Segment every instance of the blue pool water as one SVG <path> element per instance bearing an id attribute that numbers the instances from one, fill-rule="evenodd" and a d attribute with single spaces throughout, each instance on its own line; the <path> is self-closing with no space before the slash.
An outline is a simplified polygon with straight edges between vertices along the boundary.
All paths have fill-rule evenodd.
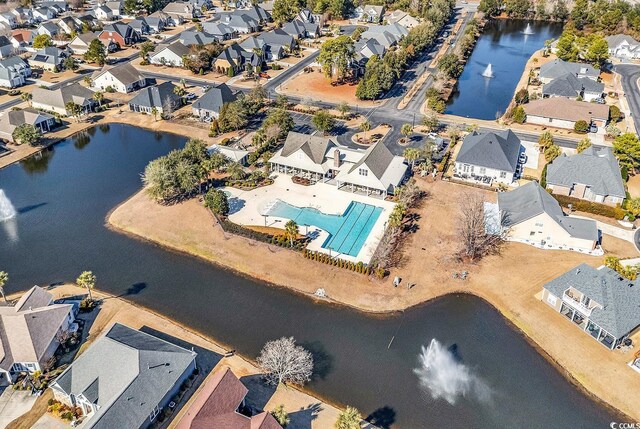
<path id="1" fill-rule="evenodd" d="M 329 236 L 321 247 L 346 255 L 357 256 L 380 215 L 382 208 L 358 202 L 352 201 L 348 207 L 342 215 L 334 215 L 326 214 L 314 208 L 307 207 L 303 208 L 294 206 L 282 201 L 277 201 L 270 209 L 268 213 L 270 215 L 294 220 L 300 226 L 314 226 L 328 232 Z"/>

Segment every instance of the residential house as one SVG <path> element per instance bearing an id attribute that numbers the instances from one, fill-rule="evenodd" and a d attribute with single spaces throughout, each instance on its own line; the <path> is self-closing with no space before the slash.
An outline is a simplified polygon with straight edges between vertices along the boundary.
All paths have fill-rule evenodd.
<path id="1" fill-rule="evenodd" d="M 16 52 L 24 52 L 31 49 L 35 35 L 34 31 L 30 29 L 17 29 L 12 31 L 12 36 L 10 40 Z"/>
<path id="2" fill-rule="evenodd" d="M 563 97 L 571 99 L 581 99 L 589 102 L 601 98 L 604 91 L 604 84 L 586 77 L 576 77 L 572 72 L 552 80 L 548 83 L 543 85 L 542 92 L 543 97 Z"/>
<path id="3" fill-rule="evenodd" d="M 3 59 L 9 57 L 13 55 L 15 51 L 15 49 L 11 41 L 5 36 L 4 35 L 0 35 L 0 59 Z"/>
<path id="4" fill-rule="evenodd" d="M 274 31 L 263 33 L 255 37 L 249 37 L 239 45 L 241 48 L 248 52 L 254 52 L 263 57 L 263 59 L 275 61 L 283 58 L 286 54 L 292 50 L 295 45 L 295 39 L 281 30 L 274 30 Z"/>
<path id="5" fill-rule="evenodd" d="M 156 16 L 148 16 L 144 18 L 145 23 L 147 24 L 148 30 L 150 34 L 160 33 L 160 32 L 164 31 L 167 26 L 167 19 L 163 18 L 161 13 Z"/>
<path id="6" fill-rule="evenodd" d="M 17 23 L 20 25 L 27 26 L 32 25 L 35 21 L 33 16 L 33 12 L 31 8 L 23 7 L 18 7 L 11 10 L 11 12 L 16 18 Z"/>
<path id="7" fill-rule="evenodd" d="M 356 76 L 364 74 L 367 62 L 374 54 L 381 58 L 383 57 L 386 51 L 385 47 L 380 44 L 376 39 L 362 39 L 354 43 L 354 49 L 355 53 L 354 60 L 352 64 L 353 71 Z"/>
<path id="8" fill-rule="evenodd" d="M 233 102 L 237 99 L 237 97 L 226 84 L 223 83 L 211 88 L 192 104 L 192 113 L 202 121 L 206 121 L 210 118 L 218 118 L 223 105 Z"/>
<path id="9" fill-rule="evenodd" d="M 594 268 L 584 263 L 543 285 L 542 293 L 542 301 L 566 317 L 578 327 L 594 339 L 609 349 L 613 350 L 634 333 L 640 324 L 640 287 L 636 282 L 627 279 L 608 267 Z"/>
<path id="10" fill-rule="evenodd" d="M 91 78 L 93 87 L 104 90 L 110 87 L 116 91 L 122 93 L 128 93 L 137 90 L 146 86 L 147 82 L 146 78 L 129 63 L 124 63 L 114 66 L 105 66 L 100 70 L 94 72 Z"/>
<path id="11" fill-rule="evenodd" d="M 299 20 L 305 23 L 317 24 L 320 28 L 324 27 L 324 20 L 322 14 L 313 13 L 308 9 L 303 9 L 299 11 L 297 16 L 295 20 Z"/>
<path id="12" fill-rule="evenodd" d="M 261 28 L 260 22 L 256 20 L 247 14 L 234 12 L 234 13 L 225 16 L 226 23 L 234 32 L 242 34 L 248 34 L 258 32 Z"/>
<path id="13" fill-rule="evenodd" d="M 112 24 L 106 25 L 100 33 L 98 37 L 105 45 L 112 42 L 116 43 L 120 47 L 128 46 L 140 41 L 140 38 L 130 25 L 123 22 L 117 22 Z"/>
<path id="14" fill-rule="evenodd" d="M 180 33 L 180 37 L 179 41 L 185 46 L 198 45 L 206 45 L 217 42 L 219 40 L 216 36 L 203 32 L 189 31 L 185 31 Z"/>
<path id="15" fill-rule="evenodd" d="M 246 150 L 223 145 L 213 144 L 207 148 L 209 154 L 219 153 L 226 157 L 229 161 L 234 163 L 238 163 L 245 166 L 248 166 L 248 156 L 250 152 Z"/>
<path id="16" fill-rule="evenodd" d="M 4 13 L 0 13 L 0 23 L 4 24 L 11 29 L 12 29 L 16 28 L 18 24 L 17 22 L 17 18 L 13 13 L 9 12 L 2 12 Z"/>
<path id="17" fill-rule="evenodd" d="M 581 101 L 572 100 L 560 97 L 553 98 L 545 98 L 532 101 L 522 106 L 526 114 L 526 121 L 529 123 L 559 128 L 570 129 L 574 129 L 575 123 L 581 120 L 598 127 L 604 127 L 609 119 L 609 106 L 600 104 Z"/>
<path id="18" fill-rule="evenodd" d="M 62 86 L 56 89 L 40 88 L 35 88 L 32 93 L 32 98 L 31 103 L 34 108 L 56 113 L 63 116 L 68 116 L 72 114 L 67 108 L 67 103 L 74 103 L 80 107 L 83 114 L 87 114 L 95 109 L 97 102 L 94 98 L 94 92 L 83 86 L 78 83 L 75 83 L 70 85 Z"/>
<path id="19" fill-rule="evenodd" d="M 35 285 L 22 296 L 14 306 L 6 306 L 0 307 L 0 348 L 2 352 L 0 356 L 0 378 L 9 383 L 15 382 L 17 377 L 20 373 L 32 373 L 42 370 L 54 355 L 60 343 L 60 336 L 63 332 L 67 333 L 75 328 L 74 321 L 76 312 L 72 304 L 54 304 L 52 294 Z M 48 121 L 53 120 L 52 116 L 29 110 L 23 114 L 37 119 L 27 118 L 24 123 L 31 123 L 35 126 L 46 130 Z M 0 120 L 0 127 L 3 137 L 12 131 L 6 126 L 9 113 L 13 116 L 20 116 L 20 111 L 9 111 Z"/>
<path id="20" fill-rule="evenodd" d="M 544 85 L 555 79 L 571 74 L 578 78 L 588 78 L 597 81 L 601 71 L 588 64 L 569 62 L 559 59 L 555 59 L 555 60 L 545 63 L 540 68 L 539 75 L 539 79 Z"/>
<path id="21" fill-rule="evenodd" d="M 115 323 L 106 334 L 100 337 L 72 363 L 50 386 L 56 399 L 69 406 L 79 407 L 84 416 L 83 429 L 146 428 L 153 424 L 163 408 L 167 407 L 196 367 L 196 353 L 146 333 Z"/>
<path id="22" fill-rule="evenodd" d="M 122 3 L 119 1 L 107 1 L 103 4 L 110 9 L 112 13 L 112 17 L 115 19 L 119 19 L 123 15 L 122 11 L 123 11 Z"/>
<path id="23" fill-rule="evenodd" d="M 495 182 L 509 185 L 515 180 L 519 162 L 519 158 L 522 148 L 520 139 L 510 130 L 495 132 L 481 132 L 474 131 L 466 136 L 456 158 L 454 168 L 454 177 L 464 180 L 484 183 L 489 185 Z"/>
<path id="24" fill-rule="evenodd" d="M 413 17 L 406 12 L 399 9 L 392 12 L 388 15 L 386 19 L 388 23 L 393 24 L 398 24 L 408 29 L 415 27 L 420 24 L 419 20 Z"/>
<path id="25" fill-rule="evenodd" d="M 201 17 L 201 12 L 194 7 L 193 4 L 182 2 L 170 2 L 163 8 L 163 12 L 167 14 L 173 21 L 175 26 L 183 21 L 190 21 L 195 18 Z"/>
<path id="26" fill-rule="evenodd" d="M 608 44 L 609 55 L 621 60 L 636 59 L 640 58 L 640 42 L 629 36 L 621 34 L 610 36 L 605 38 Z"/>
<path id="27" fill-rule="evenodd" d="M 238 429 L 283 429 L 269 412 L 263 411 L 255 415 L 248 416 L 244 410 L 245 400 L 248 390 L 227 366 L 226 368 L 219 370 L 211 376 L 196 394 L 195 398 L 176 425 L 176 429 L 192 429 L 215 428 Z"/>
<path id="28" fill-rule="evenodd" d="M 60 28 L 65 34 L 70 35 L 78 32 L 81 28 L 81 23 L 77 21 L 71 16 L 67 16 L 60 19 L 57 24 Z"/>
<path id="29" fill-rule="evenodd" d="M 238 37 L 238 31 L 223 22 L 206 22 L 202 24 L 204 33 L 214 36 L 219 40 L 223 41 L 236 38 Z"/>
<path id="30" fill-rule="evenodd" d="M 596 221 L 589 219 L 572 217 L 565 215 L 558 202 L 536 182 L 532 181 L 518 187 L 511 191 L 499 193 L 497 207 L 486 208 L 492 204 L 486 204 L 485 213 L 491 213 L 487 223 L 501 226 L 506 240 L 519 242 L 545 249 L 553 249 L 568 250 L 597 255 L 604 254 L 598 244 L 600 237 Z"/>
<path id="31" fill-rule="evenodd" d="M 266 24 L 272 20 L 271 14 L 261 7 L 257 5 L 253 5 L 248 8 L 241 11 L 239 11 L 241 14 L 246 15 L 258 22 L 261 27 Z M 237 13 L 238 11 L 231 13 L 233 14 Z"/>
<path id="32" fill-rule="evenodd" d="M 256 37 L 264 43 L 267 48 L 267 56 L 270 48 L 275 47 L 282 46 L 284 53 L 291 53 L 295 49 L 297 45 L 296 38 L 281 29 L 275 29 L 270 31 L 261 33 Z"/>
<path id="33" fill-rule="evenodd" d="M 368 27 L 368 29 L 361 34 L 360 40 L 374 39 L 387 49 L 399 43 L 408 33 L 407 29 L 396 23 L 397 24 L 379 25 L 372 25 Z"/>
<path id="34" fill-rule="evenodd" d="M 189 49 L 185 45 L 178 41 L 177 41 L 167 45 L 158 45 L 153 53 L 149 57 L 149 62 L 152 64 L 172 66 L 179 67 L 183 67 L 183 57 L 188 56 L 190 53 Z"/>
<path id="35" fill-rule="evenodd" d="M 385 7 L 380 5 L 366 5 L 355 8 L 355 12 L 358 19 L 360 21 L 371 23 L 378 23 L 382 22 L 385 11 Z"/>
<path id="36" fill-rule="evenodd" d="M 113 11 L 110 8 L 103 4 L 104 5 L 98 5 L 94 10 L 93 8 L 93 13 L 98 20 L 105 21 L 110 21 L 114 19 Z"/>
<path id="37" fill-rule="evenodd" d="M 367 150 L 353 149 L 340 145 L 330 137 L 325 137 L 310 135 L 294 132 L 289 132 L 283 147 L 276 152 L 269 162 L 271 171 L 308 178 L 313 183 L 322 182 L 335 184 L 337 188 L 355 192 L 362 192 L 368 195 L 377 195 L 384 196 L 394 193 L 397 187 L 402 184 L 409 169 L 403 157 L 393 155 L 385 145 L 381 142 L 371 145 Z"/>
<path id="38" fill-rule="evenodd" d="M 31 70 L 28 63 L 18 56 L 14 56 L 0 60 L 0 86 L 6 88 L 15 88 L 23 85 L 26 83 L 26 79 L 31 76 Z"/>
<path id="39" fill-rule="evenodd" d="M 142 35 L 150 34 L 150 28 L 146 21 L 146 17 L 137 17 L 128 23 L 136 34 L 140 40 L 144 36 Z"/>
<path id="40" fill-rule="evenodd" d="M 246 51 L 236 43 L 234 43 L 221 52 L 213 63 L 213 67 L 220 73 L 229 74 L 229 73 L 236 74 L 250 67 L 254 69 L 261 68 L 264 62 L 263 55 L 259 55 L 252 51 Z"/>
<path id="41" fill-rule="evenodd" d="M 614 206 L 623 203 L 626 193 L 619 164 L 610 147 L 600 146 L 591 146 L 580 153 L 570 156 L 563 155 L 557 158 L 551 163 L 547 165 L 547 188 L 551 189 L 554 194 L 569 196 L 590 201 Z"/>
<path id="42" fill-rule="evenodd" d="M 315 23 L 310 23 L 299 20 L 294 20 L 287 23 L 283 26 L 282 31 L 293 37 L 297 39 L 312 38 L 316 38 L 320 36 L 320 28 L 319 24 Z"/>
<path id="43" fill-rule="evenodd" d="M 166 109 L 174 110 L 182 105 L 182 98 L 174 93 L 175 85 L 169 81 L 164 83 L 147 87 L 141 90 L 134 98 L 129 101 L 129 107 L 131 111 L 152 114 L 154 107 L 159 114 L 163 114 Z"/>
<path id="44" fill-rule="evenodd" d="M 159 10 L 146 17 L 148 24 L 150 18 L 157 19 L 159 23 L 161 22 L 163 27 L 169 27 L 177 25 L 182 23 L 182 21 L 180 18 L 179 22 L 174 22 L 174 19 L 168 14 Z"/>
<path id="45" fill-rule="evenodd" d="M 55 9 L 47 7 L 39 7 L 34 9 L 33 8 L 33 12 L 34 21 L 39 22 L 45 22 L 50 20 L 56 17 L 57 13 Z"/>
<path id="46" fill-rule="evenodd" d="M 37 50 L 29 59 L 30 66 L 52 72 L 60 72 L 64 67 L 63 62 L 70 54 L 66 49 L 62 49 L 52 46 Z"/>
<path id="47" fill-rule="evenodd" d="M 42 7 L 46 7 L 52 9 L 56 14 L 56 16 L 65 12 L 69 9 L 67 2 L 64 0 L 55 0 L 51 1 L 42 1 L 38 3 Z"/>
<path id="48" fill-rule="evenodd" d="M 40 35 L 47 35 L 52 38 L 62 31 L 60 29 L 55 23 L 48 21 L 49 22 L 44 22 L 40 24 L 36 30 L 37 34 Z"/>
<path id="49" fill-rule="evenodd" d="M 79 34 L 69 43 L 68 47 L 73 54 L 80 55 L 86 53 L 92 40 L 97 39 L 100 33 L 93 33 L 89 32 Z M 104 43 L 106 52 L 108 53 L 116 51 L 120 47 L 112 40 L 107 40 L 102 42 Z"/>

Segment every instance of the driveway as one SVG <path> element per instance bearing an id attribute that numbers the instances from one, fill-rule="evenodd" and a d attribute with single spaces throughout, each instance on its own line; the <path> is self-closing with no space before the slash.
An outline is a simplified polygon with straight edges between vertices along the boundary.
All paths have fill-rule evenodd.
<path id="1" fill-rule="evenodd" d="M 527 160 L 524 167 L 532 169 L 537 171 L 538 167 L 539 155 L 540 153 L 536 142 L 526 141 L 521 141 L 522 146 L 524 150 L 525 155 L 527 156 Z"/>
<path id="2" fill-rule="evenodd" d="M 66 423 L 61 420 L 54 417 L 47 413 L 45 413 L 32 427 L 31 429 L 67 429 L 71 427 L 69 423 Z"/>
<path id="3" fill-rule="evenodd" d="M 0 395 L 0 427 L 5 427 L 13 420 L 30 410 L 33 406 L 36 400 L 36 396 L 32 396 L 26 391 L 17 391 L 10 386 L 2 389 L 4 389 Z"/>

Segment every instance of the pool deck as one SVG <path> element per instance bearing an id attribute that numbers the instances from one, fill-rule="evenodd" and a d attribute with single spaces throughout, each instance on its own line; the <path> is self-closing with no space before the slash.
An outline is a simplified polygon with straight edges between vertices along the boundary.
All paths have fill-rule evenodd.
<path id="1" fill-rule="evenodd" d="M 290 176 L 278 175 L 272 185 L 255 189 L 250 191 L 245 191 L 233 188 L 223 188 L 232 195 L 229 200 L 230 206 L 230 213 L 229 218 L 232 222 L 247 226 L 252 225 L 265 226 L 265 218 L 262 214 L 278 199 L 298 207 L 313 207 L 326 214 L 342 215 L 352 201 L 376 206 L 382 208 L 382 212 L 373 226 L 368 238 L 356 257 L 331 251 L 331 256 L 336 256 L 347 261 L 368 263 L 384 233 L 385 225 L 395 204 L 381 199 L 339 189 L 334 185 L 323 183 L 319 183 L 309 186 L 300 185 L 293 183 Z M 329 234 L 325 231 L 315 226 L 309 226 L 309 232 L 318 228 L 318 234 L 307 247 L 310 250 L 330 254 L 329 250 L 322 247 Z M 266 226 L 283 229 L 289 219 L 273 216 L 266 216 Z M 300 233 L 307 234 L 306 228 L 300 225 Z"/>

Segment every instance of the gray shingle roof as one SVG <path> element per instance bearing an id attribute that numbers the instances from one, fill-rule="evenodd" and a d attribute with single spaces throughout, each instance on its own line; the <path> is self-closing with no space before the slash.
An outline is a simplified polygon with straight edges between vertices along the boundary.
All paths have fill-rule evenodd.
<path id="1" fill-rule="evenodd" d="M 622 42 L 626 42 L 630 45 L 631 49 L 629 50 L 633 51 L 639 47 L 640 47 L 640 42 L 639 42 L 630 36 L 622 34 L 618 34 L 611 36 L 605 37 L 606 42 L 607 41 L 609 49 L 614 49 L 618 47 Z"/>
<path id="2" fill-rule="evenodd" d="M 106 72 L 110 72 L 117 80 L 126 85 L 129 85 L 144 79 L 144 76 L 139 72 L 129 63 L 123 63 L 118 65 L 112 66 L 105 66 L 100 70 L 93 73 L 92 77 L 93 81 Z"/>
<path id="3" fill-rule="evenodd" d="M 93 103 L 93 92 L 78 83 L 68 85 L 52 90 L 45 88 L 35 88 L 32 93 L 32 98 L 33 102 L 42 104 L 53 107 L 65 109 L 68 102 L 73 102 L 78 105 L 83 106 L 89 103 Z"/>
<path id="4" fill-rule="evenodd" d="M 382 141 L 380 141 L 369 147 L 360 161 L 353 165 L 349 172 L 350 173 L 357 170 L 361 165 L 366 165 L 378 179 L 382 179 L 383 176 L 394 157 L 394 156 Z"/>
<path id="5" fill-rule="evenodd" d="M 577 78 L 573 73 L 568 73 L 553 80 L 547 84 L 543 85 L 542 91 L 543 95 L 551 95 L 575 98 L 584 91 L 590 93 L 602 93 L 604 90 L 604 84 L 588 78 Z"/>
<path id="6" fill-rule="evenodd" d="M 215 87 L 209 89 L 206 93 L 193 103 L 192 107 L 195 109 L 199 109 L 217 112 L 219 112 L 223 105 L 227 103 L 230 103 L 236 100 L 236 96 L 226 84 L 223 83 Z"/>
<path id="7" fill-rule="evenodd" d="M 183 44 L 187 46 L 192 45 L 204 45 L 213 43 L 219 40 L 214 35 L 203 32 L 189 31 L 183 31 L 180 36 L 180 40 Z"/>
<path id="8" fill-rule="evenodd" d="M 521 147 L 520 139 L 510 130 L 505 130 L 496 133 L 492 132 L 483 133 L 473 132 L 465 137 L 463 143 L 455 162 L 459 162 L 503 171 L 508 171 L 512 172 L 516 170 Z"/>
<path id="9" fill-rule="evenodd" d="M 583 184 L 588 186 L 595 194 L 603 196 L 613 196 L 625 198 L 625 189 L 617 159 L 616 159 L 610 147 L 601 147 L 591 146 L 581 153 L 570 156 L 564 155 L 555 159 L 547 168 L 547 184 L 571 187 L 575 184 Z"/>
<path id="10" fill-rule="evenodd" d="M 564 291 L 571 287 L 581 292 L 594 301 L 603 307 L 595 307 L 588 318 L 617 338 L 623 337 L 640 325 L 640 286 L 633 282 L 621 277 L 618 273 L 608 268 L 597 269 L 582 263 L 577 267 L 552 280 L 543 286 L 557 297 L 561 298 Z"/>
<path id="11" fill-rule="evenodd" d="M 129 101 L 129 105 L 134 105 L 152 108 L 162 108 L 165 104 L 168 98 L 174 106 L 180 103 L 180 97 L 174 93 L 175 86 L 170 82 L 163 82 L 165 83 L 144 88 L 132 99 Z"/>
<path id="12" fill-rule="evenodd" d="M 498 194 L 498 205 L 503 217 L 503 226 L 513 226 L 530 219 L 543 213 L 547 213 L 554 220 L 566 231 L 573 237 L 588 240 L 598 240 L 599 236 L 597 226 L 595 220 L 576 218 L 565 216 L 558 202 L 536 182 L 530 182 L 511 191 Z"/>
<path id="13" fill-rule="evenodd" d="M 55 380 L 54 387 L 58 387 L 68 394 L 78 395 L 85 392 L 97 401 L 99 410 L 83 423 L 86 428 L 135 428 L 143 426 L 152 411 L 174 387 L 191 365 L 196 356 L 195 352 L 189 351 L 153 336 L 116 323 L 106 334 L 98 339 Z"/>
<path id="14" fill-rule="evenodd" d="M 567 62 L 560 59 L 556 59 L 542 65 L 540 68 L 540 77 L 544 79 L 554 79 L 565 75 L 569 73 L 579 76 L 595 78 L 599 76 L 600 71 L 588 64 Z"/>
<path id="15" fill-rule="evenodd" d="M 323 163 L 325 155 L 330 146 L 336 145 L 329 137 L 315 136 L 305 134 L 291 131 L 287 136 L 280 156 L 286 157 L 289 156 L 300 149 L 316 163 L 319 164 Z"/>

